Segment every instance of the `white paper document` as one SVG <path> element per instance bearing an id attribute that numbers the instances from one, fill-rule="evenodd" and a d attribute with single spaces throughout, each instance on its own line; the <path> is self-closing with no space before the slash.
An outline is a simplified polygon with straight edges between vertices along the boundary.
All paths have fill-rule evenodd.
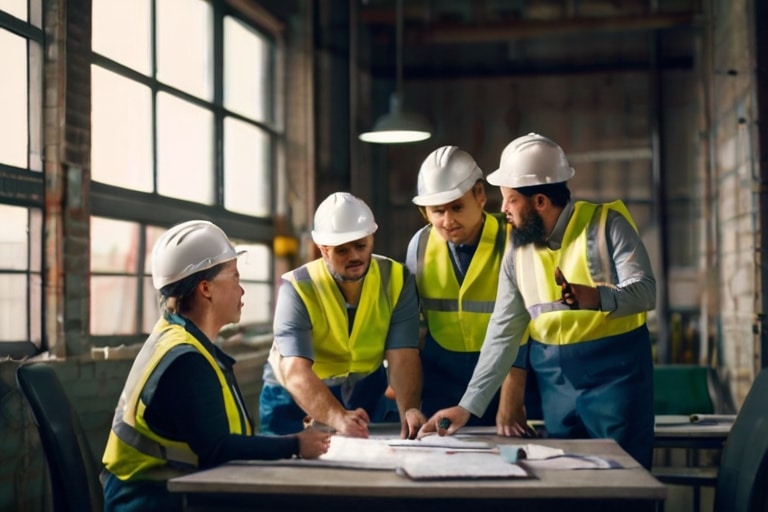
<path id="1" fill-rule="evenodd" d="M 496 448 L 495 445 L 481 441 L 473 441 L 463 438 L 455 436 L 441 436 L 434 434 L 417 440 L 399 439 L 391 439 L 386 442 L 390 447 L 434 448 L 440 448 L 452 450 L 492 450 Z"/>
<path id="2" fill-rule="evenodd" d="M 467 452 L 457 451 L 455 452 L 409 453 L 397 469 L 398 473 L 415 480 L 495 478 L 528 478 L 532 475 L 519 465 L 507 463 L 497 452 Z"/>

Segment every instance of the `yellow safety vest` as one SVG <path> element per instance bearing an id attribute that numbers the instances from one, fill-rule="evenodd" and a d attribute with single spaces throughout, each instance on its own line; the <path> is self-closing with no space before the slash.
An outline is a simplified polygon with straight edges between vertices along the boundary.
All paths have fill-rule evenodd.
<path id="1" fill-rule="evenodd" d="M 349 323 L 345 299 L 322 259 L 315 260 L 282 276 L 293 285 L 308 311 L 311 324 L 314 356 L 313 370 L 320 379 L 345 377 L 351 374 L 370 374 L 383 363 L 386 339 L 393 311 L 399 299 L 404 283 L 404 265 L 384 257 L 373 254 L 368 271 L 363 280 L 362 290 L 351 333 L 349 331 Z"/>
<path id="2" fill-rule="evenodd" d="M 459 352 L 479 352 L 483 343 L 488 323 L 495 304 L 500 267 L 507 244 L 508 231 L 505 217 L 485 214 L 485 220 L 477 248 L 463 281 L 460 285 L 453 267 L 451 254 L 447 243 L 434 228 L 430 227 L 422 231 L 418 244 L 416 278 L 422 309 L 431 336 L 441 346 L 447 350 Z"/>
<path id="3" fill-rule="evenodd" d="M 187 443 L 164 438 L 151 430 L 144 417 L 148 405 L 141 400 L 144 387 L 156 368 L 161 372 L 167 365 L 157 368 L 170 350 L 176 347 L 184 347 L 198 352 L 206 358 L 215 372 L 220 383 L 231 434 L 251 435 L 253 431 L 247 413 L 240 405 L 219 364 L 206 348 L 181 325 L 169 322 L 162 317 L 155 326 L 152 333 L 138 355 L 131 369 L 117 407 L 103 459 L 106 469 L 123 481 L 133 478 L 166 478 L 175 474 L 198 468 L 198 458 Z"/>
<path id="4" fill-rule="evenodd" d="M 552 345 L 564 345 L 594 340 L 625 333 L 639 327 L 645 323 L 646 316 L 645 312 L 616 318 L 608 316 L 608 312 L 589 310 L 554 310 L 537 314 L 532 313 L 538 305 L 559 301 L 562 295 L 560 286 L 555 283 L 555 269 L 559 266 L 564 276 L 572 283 L 593 286 L 614 284 L 595 281 L 589 270 L 588 251 L 588 232 L 593 231 L 600 259 L 599 266 L 602 276 L 610 276 L 612 263 L 608 253 L 605 231 L 608 211 L 613 210 L 624 216 L 636 230 L 635 225 L 624 204 L 618 201 L 601 205 L 579 201 L 574 204 L 574 211 L 564 234 L 561 249 L 555 250 L 530 244 L 515 248 L 515 272 L 519 288 L 531 313 L 530 336 L 539 342 Z"/>

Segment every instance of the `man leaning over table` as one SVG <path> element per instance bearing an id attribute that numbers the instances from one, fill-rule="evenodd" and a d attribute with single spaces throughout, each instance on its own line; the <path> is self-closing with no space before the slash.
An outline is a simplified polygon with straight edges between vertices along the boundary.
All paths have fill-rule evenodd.
<path id="1" fill-rule="evenodd" d="M 497 298 L 477 365 L 459 405 L 436 412 L 420 430 L 419 436 L 431 433 L 452 434 L 468 422 L 470 414 L 481 415 L 504 379 L 518 351 L 521 339 L 529 332 L 529 365 L 536 373 L 540 389 L 545 427 L 550 438 L 612 438 L 647 469 L 651 466 L 654 432 L 652 356 L 650 338 L 646 323 L 646 312 L 655 308 L 655 281 L 646 249 L 625 206 L 619 201 L 603 204 L 572 200 L 566 182 L 575 174 L 560 146 L 546 137 L 533 133 L 513 140 L 502 152 L 499 169 L 487 176 L 488 182 L 501 187 L 502 210 L 513 227 L 512 244 L 503 261 Z M 451 422 L 446 429 L 437 424 L 443 419 Z"/>
<path id="2" fill-rule="evenodd" d="M 370 209 L 362 200 L 348 193 L 336 192 L 325 199 L 316 209 L 312 236 L 321 253 L 321 257 L 283 275 L 275 309 L 273 346 L 264 373 L 264 384 L 260 400 L 261 432 L 284 434 L 301 431 L 305 415 L 345 436 L 368 437 L 368 423 L 382 420 L 385 409 L 384 393 L 389 383 L 395 391 L 401 426 L 401 437 L 414 438 L 426 419 L 420 410 L 422 377 L 418 346 L 418 304 L 414 279 L 405 266 L 388 258 L 373 254 L 374 234 L 378 227 Z"/>

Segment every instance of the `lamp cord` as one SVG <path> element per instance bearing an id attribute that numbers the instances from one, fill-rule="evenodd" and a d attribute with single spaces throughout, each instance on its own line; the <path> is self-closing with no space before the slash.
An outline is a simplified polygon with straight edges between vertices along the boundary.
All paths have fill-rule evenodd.
<path id="1" fill-rule="evenodd" d="M 402 95 L 402 48 L 403 26 L 403 13 L 402 0 L 396 0 L 396 89 L 399 101 L 401 101 Z"/>

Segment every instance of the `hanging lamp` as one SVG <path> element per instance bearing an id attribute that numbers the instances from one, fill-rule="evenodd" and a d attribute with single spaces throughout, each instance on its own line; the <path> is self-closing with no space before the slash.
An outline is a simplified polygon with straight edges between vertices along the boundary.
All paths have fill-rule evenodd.
<path id="1" fill-rule="evenodd" d="M 389 113 L 382 116 L 376 121 L 371 131 L 359 134 L 359 139 L 365 142 L 385 144 L 405 143 L 422 141 L 431 138 L 431 125 L 422 115 L 402 110 L 402 33 L 403 29 L 402 0 L 397 0 L 396 9 L 396 90 L 390 95 L 390 108 Z"/>

